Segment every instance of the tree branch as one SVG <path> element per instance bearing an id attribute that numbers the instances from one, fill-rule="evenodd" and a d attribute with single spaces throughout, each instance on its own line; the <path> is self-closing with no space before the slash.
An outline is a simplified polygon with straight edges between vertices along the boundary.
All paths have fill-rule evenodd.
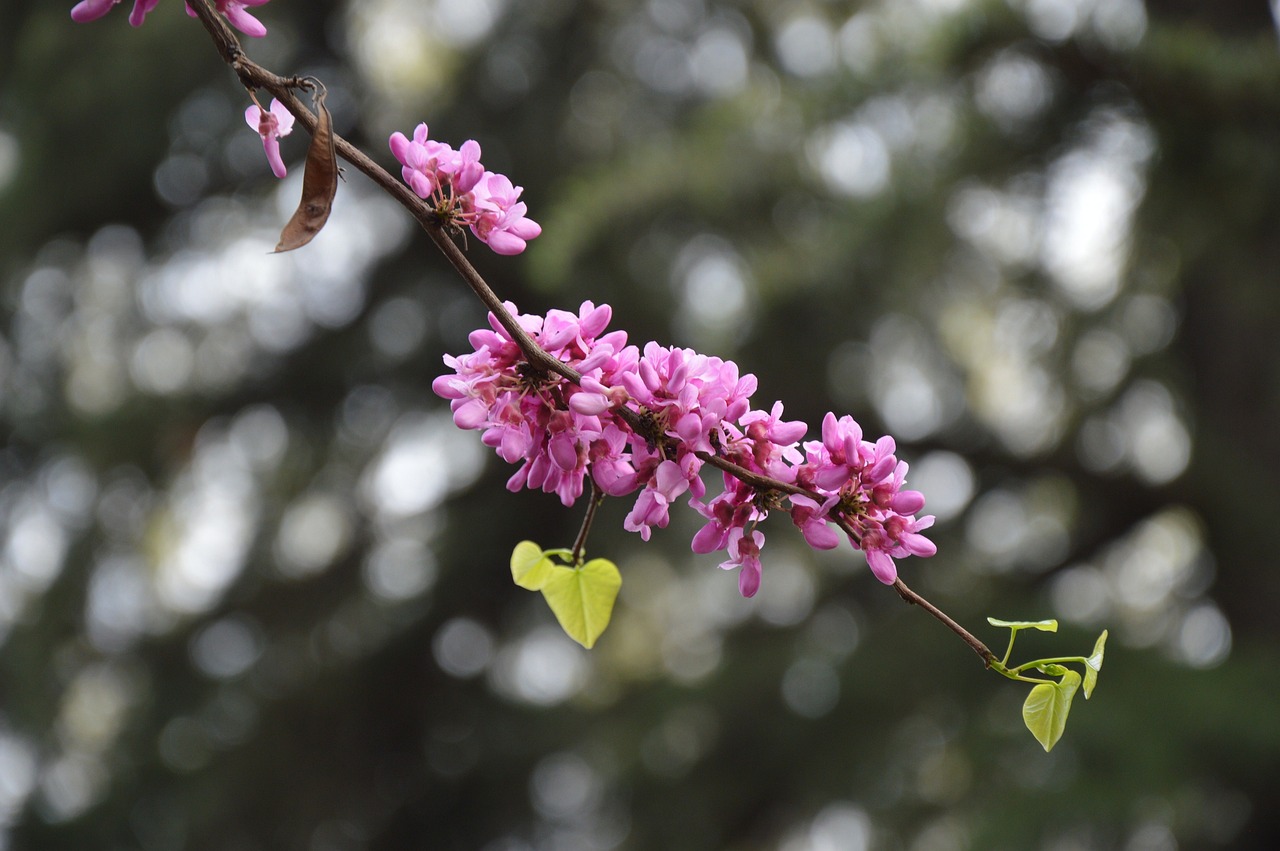
<path id="1" fill-rule="evenodd" d="M 370 179 L 404 207 L 421 226 L 452 266 L 513 339 L 531 366 L 546 373 L 558 375 L 579 386 L 582 375 L 541 348 L 520 325 L 446 231 L 432 207 L 355 146 L 335 133 L 333 137 L 337 154 Z M 224 62 L 234 71 L 245 89 L 266 91 L 283 104 L 312 135 L 317 127 L 317 117 L 294 95 L 295 90 L 312 88 L 314 84 L 304 77 L 281 77 L 249 59 L 234 33 L 208 0 L 188 0 L 188 4 L 207 30 Z M 760 491 L 803 495 L 820 500 L 819 495 L 793 484 L 763 476 L 712 453 L 697 452 L 698 458 Z M 892 586 L 907 603 L 919 606 L 964 640 L 989 667 L 997 659 L 990 649 L 937 607 L 911 589 L 899 578 Z M 621 406 L 614 411 L 636 434 L 644 434 L 639 413 Z M 847 519 L 839 518 L 838 525 L 854 539 L 858 538 Z M 583 531 L 589 527 L 597 500 L 594 490 Z M 580 550 L 581 540 L 575 544 L 575 559 Z"/>
<path id="2" fill-rule="evenodd" d="M 985 667 L 990 667 L 997 659 L 996 655 L 982 642 L 949 616 L 916 592 L 909 588 L 900 577 L 893 582 L 893 587 L 908 604 L 917 605 L 944 624 L 948 628 L 959 636 L 983 660 Z"/>

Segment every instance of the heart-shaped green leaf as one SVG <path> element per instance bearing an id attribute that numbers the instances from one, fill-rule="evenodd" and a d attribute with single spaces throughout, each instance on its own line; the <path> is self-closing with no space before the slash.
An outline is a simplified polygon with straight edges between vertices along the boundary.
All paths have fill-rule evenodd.
<path id="1" fill-rule="evenodd" d="M 988 617 L 987 620 L 992 626 L 1005 628 L 1009 628 L 1015 631 L 1026 628 L 1033 628 L 1041 631 L 1056 632 L 1058 628 L 1058 621 L 1055 619 L 1044 620 L 1035 622 L 1021 621 L 1006 621 Z"/>
<path id="2" fill-rule="evenodd" d="M 1090 698 L 1103 662 L 1105 643 L 1109 633 L 1105 629 L 1095 643 L 1091 656 L 1086 659 L 1082 689 L 1086 699 Z"/>
<path id="3" fill-rule="evenodd" d="M 1081 682 L 1080 674 L 1068 670 L 1059 683 L 1044 683 L 1033 687 L 1025 702 L 1022 713 L 1026 726 L 1048 753 L 1057 742 L 1064 731 L 1072 700 Z"/>
<path id="4" fill-rule="evenodd" d="M 538 545 L 531 541 L 523 541 L 515 546 L 510 563 L 513 579 L 516 585 L 529 590 L 541 590 L 554 565 Z"/>
<path id="5" fill-rule="evenodd" d="M 621 577 L 616 565 L 605 559 L 593 559 L 580 567 L 574 568 L 551 564 L 540 589 L 560 624 L 568 635 L 589 650 L 608 625 L 621 582 Z"/>

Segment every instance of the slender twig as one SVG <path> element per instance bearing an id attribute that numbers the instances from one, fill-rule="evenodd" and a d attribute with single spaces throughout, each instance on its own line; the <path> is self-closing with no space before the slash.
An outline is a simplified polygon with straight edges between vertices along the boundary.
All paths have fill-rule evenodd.
<path id="1" fill-rule="evenodd" d="M 893 587 L 906 602 L 919 606 L 954 632 L 983 660 L 985 666 L 990 667 L 997 659 L 994 653 L 983 643 L 953 619 L 919 594 L 908 587 L 899 576 L 893 583 Z"/>
<path id="2" fill-rule="evenodd" d="M 333 134 L 336 153 L 376 184 L 411 214 L 470 288 L 501 324 L 534 369 L 560 376 L 579 386 L 582 375 L 541 348 L 524 329 L 462 252 L 443 225 L 432 207 L 358 148 L 337 134 Z M 224 62 L 234 71 L 242 84 L 251 92 L 262 89 L 280 101 L 310 134 L 315 132 L 318 118 L 294 95 L 295 90 L 310 89 L 313 84 L 302 77 L 281 77 L 249 59 L 235 34 L 207 0 L 187 0 L 190 7 L 209 33 Z M 714 453 L 698 452 L 698 458 L 758 490 L 819 497 L 801 487 L 752 472 Z M 919 606 L 954 632 L 980 656 L 989 668 L 998 659 L 984 644 L 950 617 L 897 579 L 893 586 L 906 602 Z M 576 563 L 599 500 L 594 489 L 592 501 L 573 552 Z M 613 411 L 635 431 L 643 434 L 640 414 L 621 406 Z M 850 536 L 857 537 L 846 519 L 837 522 Z"/>
<path id="3" fill-rule="evenodd" d="M 576 566 L 581 563 L 586 542 L 597 510 L 606 496 L 592 478 L 588 477 L 591 483 L 591 494 L 585 516 L 572 550 L 572 564 Z"/>

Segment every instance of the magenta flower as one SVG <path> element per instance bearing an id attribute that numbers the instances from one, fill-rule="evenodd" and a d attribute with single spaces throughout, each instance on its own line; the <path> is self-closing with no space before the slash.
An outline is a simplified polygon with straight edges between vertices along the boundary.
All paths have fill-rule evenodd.
<path id="1" fill-rule="evenodd" d="M 458 155 L 449 145 L 429 139 L 428 125 L 421 123 L 415 128 L 412 141 L 397 131 L 389 139 L 389 145 L 393 154 L 402 165 L 402 178 L 423 200 L 436 200 L 438 209 L 442 205 L 454 206 L 457 202 L 455 198 L 446 198 L 442 189 L 449 185 L 450 172 L 447 167 Z"/>
<path id="2" fill-rule="evenodd" d="M 247 35 L 258 37 L 265 36 L 267 31 L 264 25 L 248 13 L 244 7 L 265 5 L 270 0 L 215 0 L 216 9 L 225 16 L 232 25 Z M 122 0 L 82 0 L 71 9 L 71 16 L 74 21 L 82 23 L 92 21 L 104 16 Z M 129 23 L 135 27 L 141 26 L 145 18 L 158 4 L 160 0 L 135 0 L 133 8 L 129 16 Z M 187 14 L 194 17 L 196 13 L 187 5 Z"/>
<path id="3" fill-rule="evenodd" d="M 262 23 L 245 11 L 244 7 L 249 6 L 254 7 L 264 5 L 270 0 L 215 0 L 215 8 L 226 17 L 231 24 L 242 32 L 252 37 L 262 37 L 266 35 L 267 29 Z M 186 8 L 188 16 L 195 17 L 195 13 L 188 4 Z"/>
<path id="4" fill-rule="evenodd" d="M 800 529 L 806 541 L 811 547 L 822 550 L 833 549 L 839 545 L 840 537 L 828 524 L 829 520 L 828 512 L 838 501 L 838 496 L 833 495 L 820 505 L 812 499 L 801 495 L 791 494 L 788 498 L 792 505 L 791 515 L 793 523 Z"/>
<path id="5" fill-rule="evenodd" d="M 264 5 L 270 0 L 217 0 L 216 7 L 228 20 L 231 24 L 242 32 L 252 37 L 262 37 L 266 35 L 267 29 L 262 23 L 248 13 L 244 7 L 255 7 Z"/>
<path id="6" fill-rule="evenodd" d="M 924 507 L 924 495 L 904 487 L 909 465 L 895 458 L 896 444 L 889 436 L 870 442 L 852 416 L 825 415 L 820 439 L 803 442 L 806 423 L 784 420 L 780 402 L 766 411 L 752 408 L 755 376 L 741 374 L 735 363 L 651 342 L 640 352 L 621 331 L 607 332 L 612 309 L 585 301 L 576 312 L 552 309 L 544 316 L 519 314 L 513 305 L 505 305 L 519 324 L 551 356 L 579 372 L 578 382 L 528 371 L 524 355 L 495 317 L 468 336 L 474 352 L 444 360 L 453 372 L 435 379 L 432 390 L 449 402 L 458 427 L 482 431 L 482 442 L 519 469 L 508 479 L 508 489 L 535 488 L 557 494 L 567 507 L 581 497 L 588 474 L 604 494 L 620 497 L 640 490 L 623 526 L 648 540 L 654 527 L 667 527 L 672 506 L 683 500 L 706 519 L 691 541 L 695 553 L 727 552 L 722 568 L 739 570 L 739 591 L 754 596 L 761 584 L 762 525 L 772 511 L 786 511 L 811 548 L 823 550 L 839 546 L 842 528 L 880 582 L 892 583 L 897 577 L 896 558 L 933 556 L 937 547 L 923 534 L 935 518 L 914 516 Z M 427 194 L 455 223 L 468 221 L 466 208 L 452 207 L 479 161 L 479 146 L 470 143 L 459 151 L 429 140 L 422 124 L 411 139 L 395 133 L 390 146 L 405 168 L 407 183 L 432 186 Z M 800 487 L 784 500 L 724 472 L 722 493 L 704 502 L 706 484 L 699 474 L 709 452 L 757 474 Z M 520 190 L 486 172 L 465 197 L 474 201 L 496 186 L 507 204 Z M 631 430 L 637 416 L 644 433 Z"/>
<path id="7" fill-rule="evenodd" d="M 470 193 L 485 174 L 484 168 L 480 161 L 481 147 L 475 140 L 468 140 L 450 157 L 440 162 L 439 170 L 448 177 L 453 191 L 458 194 Z"/>
<path id="8" fill-rule="evenodd" d="M 280 154 L 279 139 L 292 131 L 295 118 L 278 99 L 272 99 L 269 111 L 261 109 L 257 104 L 249 106 L 245 112 L 246 123 L 258 132 L 262 140 L 265 152 L 273 173 L 278 178 L 285 178 L 287 171 Z"/>
<path id="9" fill-rule="evenodd" d="M 83 0 L 71 9 L 71 16 L 74 21 L 81 23 L 89 22 L 102 17 L 108 13 L 114 5 L 118 4 L 122 0 Z M 129 16 L 129 21 L 132 26 L 137 27 L 142 25 L 146 15 L 154 9 L 160 0 L 135 0 L 133 8 Z"/>
<path id="10" fill-rule="evenodd" d="M 633 508 L 624 521 L 624 528 L 628 531 L 638 531 L 644 541 L 650 540 L 650 526 L 667 527 L 669 520 L 669 506 L 689 488 L 689 483 L 681 469 L 674 461 L 666 460 L 659 465 L 649 485 L 642 491 Z"/>
<path id="11" fill-rule="evenodd" d="M 746 598 L 752 597 L 759 591 L 762 570 L 759 555 L 765 541 L 764 533 L 753 529 L 748 536 L 743 529 L 735 528 L 730 532 L 728 544 L 729 559 L 719 566 L 724 569 L 740 568 L 739 579 L 740 594 Z"/>
<path id="12" fill-rule="evenodd" d="M 891 544 L 885 540 L 885 536 L 878 532 L 872 532 L 864 535 L 861 545 L 865 553 L 868 565 L 875 576 L 882 583 L 891 585 L 896 581 L 897 575 L 896 564 L 889 553 Z"/>
<path id="13" fill-rule="evenodd" d="M 471 225 L 472 232 L 498 254 L 513 255 L 524 251 L 528 241 L 541 234 L 541 226 L 526 217 L 526 205 L 518 200 L 523 188 L 514 186 L 506 176 L 489 172 L 485 172 L 480 182 L 476 185 L 474 206 L 477 212 L 476 219 Z"/>
<path id="14" fill-rule="evenodd" d="M 691 506 L 709 520 L 696 534 L 691 543 L 692 551 L 699 553 L 708 553 L 728 547 L 733 530 L 743 530 L 749 523 L 766 519 L 767 513 L 754 506 L 755 493 L 750 487 L 735 480 L 726 483 L 726 490 L 707 505 L 695 499 L 690 502 Z"/>
<path id="15" fill-rule="evenodd" d="M 527 207 L 518 200 L 523 188 L 513 185 L 507 177 L 485 170 L 480 160 L 481 148 L 475 140 L 468 140 L 457 151 L 447 144 L 428 139 L 428 126 L 424 122 L 415 128 L 412 139 L 397 131 L 389 137 L 389 148 L 402 166 L 402 178 L 419 197 L 432 203 L 435 212 L 445 227 L 455 232 L 466 228 L 498 254 L 512 255 L 524 252 L 528 241 L 541 234 L 541 226 L 527 217 Z"/>

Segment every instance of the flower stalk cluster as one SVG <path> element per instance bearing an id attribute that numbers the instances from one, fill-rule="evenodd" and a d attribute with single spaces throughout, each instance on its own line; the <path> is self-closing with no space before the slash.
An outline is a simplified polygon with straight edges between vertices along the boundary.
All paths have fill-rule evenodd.
<path id="1" fill-rule="evenodd" d="M 683 499 L 706 520 L 691 542 L 694 552 L 726 552 L 722 568 L 739 570 L 739 591 L 748 598 L 760 589 L 763 522 L 773 510 L 788 513 L 811 547 L 828 550 L 840 545 L 839 529 L 865 556 L 876 578 L 889 585 L 897 580 L 896 558 L 934 555 L 937 547 L 921 533 L 933 523 L 933 516 L 916 517 L 926 501 L 920 492 L 904 489 L 908 465 L 896 458 L 893 438 L 868 441 L 854 418 L 827 413 L 818 440 L 803 441 L 810 429 L 805 422 L 784 420 L 780 401 L 767 411 L 752 407 L 757 381 L 731 361 L 650 342 L 642 350 L 628 343 L 625 331 L 606 332 L 612 308 L 587 301 L 576 314 L 555 309 L 543 316 L 519 314 L 509 302 L 504 306 L 537 345 L 579 377 L 577 381 L 530 367 L 523 350 L 492 313 L 489 328 L 471 332 L 472 353 L 444 359 L 453 371 L 434 380 L 433 390 L 450 401 L 456 426 L 482 431 L 482 441 L 507 462 L 521 465 L 506 485 L 510 491 L 531 488 L 557 494 L 567 507 L 582 496 L 587 476 L 603 494 L 619 497 L 639 492 L 623 526 L 648 541 L 653 527 L 667 527 L 671 508 Z M 748 474 L 723 473 L 723 490 L 709 500 L 700 472 L 710 458 Z"/>
<path id="2" fill-rule="evenodd" d="M 427 125 L 423 123 L 416 127 L 411 139 L 398 131 L 389 138 L 390 149 L 402 166 L 403 179 L 419 197 L 430 203 L 442 225 L 451 232 L 459 232 L 465 227 L 499 255 L 514 255 L 525 251 L 527 242 L 541 234 L 541 226 L 526 217 L 526 205 L 518 199 L 524 189 L 513 185 L 507 176 L 486 170 L 480 161 L 481 147 L 475 140 L 468 140 L 457 151 L 449 145 L 429 138 Z"/>

